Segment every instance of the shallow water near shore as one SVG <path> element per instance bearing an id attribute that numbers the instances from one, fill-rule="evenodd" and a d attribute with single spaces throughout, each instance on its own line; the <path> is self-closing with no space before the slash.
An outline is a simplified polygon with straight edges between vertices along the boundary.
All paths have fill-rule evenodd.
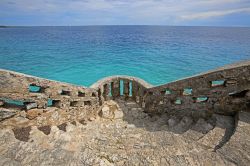
<path id="1" fill-rule="evenodd" d="M 22 27 L 0 28 L 0 68 L 7 69 L 50 79 L 67 82 L 79 85 L 89 86 L 101 78 L 112 75 L 127 75 L 139 77 L 154 85 L 158 85 L 195 74 L 238 61 L 250 59 L 250 28 L 207 27 L 182 27 L 160 26 L 85 26 L 69 27 Z"/>

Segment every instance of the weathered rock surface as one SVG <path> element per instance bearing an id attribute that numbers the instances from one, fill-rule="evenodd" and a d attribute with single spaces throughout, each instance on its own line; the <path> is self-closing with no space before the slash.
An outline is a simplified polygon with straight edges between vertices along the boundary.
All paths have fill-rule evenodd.
<path id="1" fill-rule="evenodd" d="M 16 116 L 16 111 L 8 109 L 0 108 L 0 121 L 13 117 L 15 114 Z"/>
<path id="2" fill-rule="evenodd" d="M 249 161 L 250 148 L 249 139 L 249 123 L 243 119 L 247 114 L 240 114 L 239 124 L 235 133 L 228 142 L 214 152 L 215 147 L 223 140 L 224 134 L 233 127 L 233 118 L 228 116 L 215 115 L 209 119 L 200 118 L 195 120 L 188 116 L 180 117 L 170 117 L 166 115 L 150 117 L 135 103 L 121 101 L 117 102 L 112 101 L 111 103 L 103 104 L 107 106 L 104 111 L 116 112 L 118 107 L 123 113 L 122 119 L 114 119 L 114 114 L 109 118 L 100 116 L 87 121 L 83 124 L 77 122 L 73 124 L 68 122 L 57 126 L 33 127 L 25 129 L 16 130 L 17 133 L 22 130 L 30 133 L 25 137 L 21 137 L 22 141 L 15 134 L 11 129 L 5 128 L 0 130 L 0 165 L 106 165 L 176 165 L 248 165 Z M 134 116 L 137 109 L 137 118 Z M 124 110 L 121 108 L 128 108 Z"/>
<path id="3" fill-rule="evenodd" d="M 29 110 L 33 108 L 37 108 L 37 104 L 35 103 L 28 103 L 30 104 L 26 104 L 26 109 Z"/>
<path id="4" fill-rule="evenodd" d="M 31 120 L 37 117 L 43 113 L 43 110 L 39 109 L 31 109 L 33 110 L 28 110 L 26 114 L 27 118 Z"/>
<path id="5" fill-rule="evenodd" d="M 217 150 L 218 153 L 222 155 L 225 159 L 229 160 L 239 165 L 249 165 L 250 161 L 250 148 L 249 150 L 250 144 L 249 134 L 250 132 L 250 113 L 244 112 L 240 112 L 239 115 L 239 119 L 237 127 L 234 132 L 234 133 L 227 143 L 221 148 Z"/>
<path id="6" fill-rule="evenodd" d="M 4 104 L 4 102 L 0 100 L 0 106 L 3 106 Z"/>
<path id="7" fill-rule="evenodd" d="M 99 111 L 99 115 L 103 118 L 110 119 L 119 119 L 123 118 L 123 112 L 118 104 L 112 100 L 106 102 L 103 104 L 103 108 L 102 106 L 100 113 Z"/>

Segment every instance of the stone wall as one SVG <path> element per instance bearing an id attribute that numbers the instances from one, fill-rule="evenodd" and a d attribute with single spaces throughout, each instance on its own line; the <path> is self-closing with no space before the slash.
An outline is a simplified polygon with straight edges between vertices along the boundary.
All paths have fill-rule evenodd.
<path id="1" fill-rule="evenodd" d="M 175 114 L 188 114 L 200 116 L 206 116 L 209 114 L 217 113 L 225 115 L 233 114 L 238 111 L 250 111 L 250 61 L 243 62 L 227 66 L 191 77 L 183 79 L 177 81 L 147 89 L 147 94 L 145 97 L 145 104 L 146 102 L 145 111 L 152 113 L 160 113 L 167 112 Z"/>
<path id="2" fill-rule="evenodd" d="M 95 114 L 99 107 L 98 93 L 95 89 L 78 86 L 40 78 L 9 71 L 4 70 L 0 70 L 0 106 L 2 110 L 15 112 L 18 113 L 22 112 L 23 116 L 29 116 L 30 119 L 35 118 L 36 115 L 51 112 L 48 116 L 53 115 L 53 112 L 57 112 L 57 114 L 62 116 L 58 122 L 59 124 L 63 121 L 86 118 Z M 56 122 L 47 118 L 48 119 L 43 121 L 40 125 L 45 125 Z"/>
<path id="3" fill-rule="evenodd" d="M 159 114 L 167 112 L 170 114 L 179 114 L 183 116 L 188 115 L 205 117 L 215 113 L 226 115 L 231 115 L 239 111 L 250 111 L 250 61 L 246 61 L 222 67 L 221 68 L 187 78 L 186 78 L 162 85 L 158 86 L 153 86 L 138 78 L 125 76 L 116 76 L 104 78 L 93 85 L 91 87 L 97 90 L 100 102 L 101 103 L 106 100 L 121 98 L 125 100 L 133 100 L 143 107 L 145 111 L 151 114 Z"/>
<path id="4" fill-rule="evenodd" d="M 230 65 L 211 71 L 194 76 L 158 86 L 153 86 L 138 78 L 126 76 L 114 76 L 105 78 L 97 82 L 88 88 L 35 77 L 5 70 L 0 70 L 0 108 L 3 110 L 1 114 L 5 111 L 12 110 L 14 115 L 17 113 L 34 119 L 44 114 L 43 120 L 36 119 L 33 123 L 36 125 L 45 125 L 53 123 L 61 123 L 65 121 L 70 121 L 88 118 L 97 114 L 99 109 L 105 101 L 118 99 L 135 101 L 147 112 L 151 114 L 159 114 L 163 113 L 199 116 L 207 116 L 216 113 L 227 115 L 235 114 L 238 111 L 250 111 L 250 61 L 246 61 Z M 61 117 L 54 120 L 54 112 L 57 112 Z M 1 118 L 9 116 L 4 114 Z"/>

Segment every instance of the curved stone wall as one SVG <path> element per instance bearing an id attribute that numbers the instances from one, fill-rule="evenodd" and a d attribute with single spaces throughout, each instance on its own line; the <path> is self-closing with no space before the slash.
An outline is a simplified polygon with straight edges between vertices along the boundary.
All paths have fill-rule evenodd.
<path id="1" fill-rule="evenodd" d="M 107 100 L 113 99 L 120 98 L 127 100 L 131 99 L 134 100 L 142 106 L 146 103 L 143 103 L 143 99 L 146 94 L 148 88 L 152 87 L 153 86 L 143 80 L 135 77 L 127 76 L 110 76 L 112 77 L 107 77 L 97 82 L 90 87 L 93 88 L 97 90 L 98 92 L 99 102 L 102 103 Z"/>
<path id="2" fill-rule="evenodd" d="M 91 88 L 97 89 L 100 103 L 106 100 L 121 98 L 127 100 L 132 99 L 141 105 L 148 113 L 159 114 L 166 112 L 175 114 L 199 116 L 207 116 L 210 114 L 217 113 L 225 115 L 229 115 L 241 110 L 249 112 L 250 106 L 250 61 L 246 61 L 226 66 L 190 77 L 179 80 L 159 86 L 153 86 L 138 78 L 126 76 L 114 76 L 105 78 L 92 85 Z"/>
<path id="3" fill-rule="evenodd" d="M 249 111 L 250 107 L 250 61 L 246 61 L 227 66 L 191 77 L 179 80 L 159 86 L 153 86 L 138 78 L 126 76 L 114 76 L 105 78 L 95 83 L 89 88 L 59 82 L 40 78 L 5 70 L 0 70 L 0 104 L 2 120 L 16 114 L 23 114 L 23 116 L 28 116 L 32 119 L 38 118 L 42 114 L 44 119 L 31 122 L 36 125 L 45 125 L 53 123 L 61 123 L 65 121 L 70 121 L 88 118 L 97 114 L 98 110 L 105 101 L 119 99 L 136 101 L 147 112 L 151 114 L 159 114 L 167 112 L 174 114 L 201 116 L 206 116 L 215 113 L 226 115 L 234 114 L 238 111 Z M 53 119 L 54 111 L 61 116 L 60 120 Z M 11 115 L 9 110 L 15 113 Z"/>

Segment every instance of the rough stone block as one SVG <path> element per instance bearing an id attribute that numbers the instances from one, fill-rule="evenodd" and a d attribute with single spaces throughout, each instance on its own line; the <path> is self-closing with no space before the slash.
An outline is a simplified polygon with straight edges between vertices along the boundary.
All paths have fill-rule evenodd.
<path id="1" fill-rule="evenodd" d="M 0 100 L 0 106 L 3 106 L 4 104 L 4 102 Z"/>
<path id="2" fill-rule="evenodd" d="M 0 121 L 10 118 L 16 115 L 16 112 L 11 110 L 7 109 L 0 108 Z"/>
<path id="3" fill-rule="evenodd" d="M 35 103 L 30 103 L 25 105 L 26 109 L 27 110 L 34 109 L 32 108 L 37 108 L 37 104 Z"/>
<path id="4" fill-rule="evenodd" d="M 37 117 L 43 113 L 43 110 L 39 109 L 31 109 L 33 110 L 28 110 L 26 113 L 26 117 L 31 120 Z"/>

